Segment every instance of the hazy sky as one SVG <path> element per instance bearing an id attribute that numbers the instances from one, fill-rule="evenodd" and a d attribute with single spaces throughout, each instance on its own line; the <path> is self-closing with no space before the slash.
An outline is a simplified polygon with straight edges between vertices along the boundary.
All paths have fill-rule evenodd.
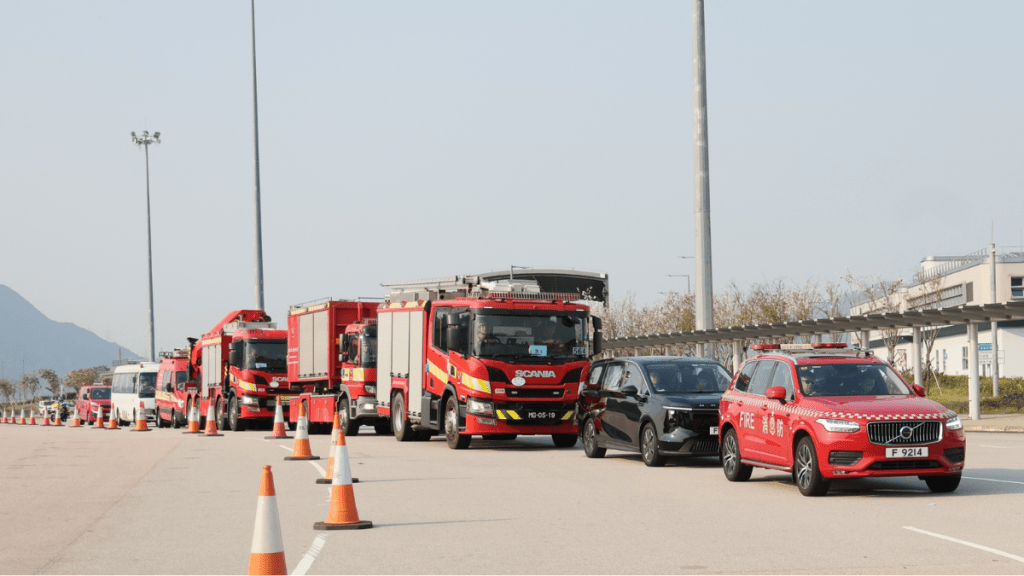
<path id="1" fill-rule="evenodd" d="M 520 266 L 569 267 L 609 273 L 613 298 L 632 290 L 640 302 L 655 301 L 664 290 L 686 290 L 686 279 L 667 274 L 693 274 L 694 251 L 691 3 L 683 1 L 258 1 L 256 7 L 266 309 L 284 325 L 288 306 L 323 297 L 382 296 L 381 281 L 454 275 Z M 706 8 L 710 178 L 715 289 L 783 278 L 796 284 L 854 273 L 908 278 L 924 255 L 965 253 L 988 247 L 993 224 L 999 247 L 1018 245 L 1024 228 L 1024 75 L 1024 2 L 730 2 L 710 0 Z M 0 283 L 10 286 L 52 319 L 79 325 L 144 355 L 148 350 L 145 184 L 144 155 L 130 142 L 130 131 L 161 131 L 164 143 L 150 149 L 157 350 L 183 345 L 187 336 L 199 336 L 231 309 L 254 307 L 253 168 L 249 2 L 245 1 L 0 1 L 0 20 Z"/>

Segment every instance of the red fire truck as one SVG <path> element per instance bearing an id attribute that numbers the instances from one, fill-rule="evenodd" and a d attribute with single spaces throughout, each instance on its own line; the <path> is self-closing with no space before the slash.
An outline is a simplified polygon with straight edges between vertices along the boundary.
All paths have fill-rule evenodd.
<path id="1" fill-rule="evenodd" d="M 382 284 L 391 289 L 391 298 L 378 309 L 378 370 L 377 397 L 378 413 L 390 418 L 392 431 L 399 441 L 422 439 L 443 432 L 451 449 L 465 449 L 474 435 L 492 439 L 513 439 L 518 435 L 550 434 L 557 447 L 570 447 L 576 444 L 578 428 L 574 412 L 581 381 L 585 383 L 592 354 L 600 353 L 600 318 L 591 317 L 587 306 L 574 302 L 582 299 L 578 287 L 587 284 L 600 286 L 597 296 L 607 296 L 607 275 L 551 270 L 548 286 L 559 286 L 562 292 L 543 292 L 541 279 L 464 276 Z M 589 336 L 594 328 L 593 345 Z"/>
<path id="2" fill-rule="evenodd" d="M 376 346 L 377 332 L 376 319 L 378 302 L 371 302 L 327 299 L 290 307 L 288 322 L 288 380 L 293 391 L 301 387 L 302 395 L 289 398 L 290 405 L 296 401 L 305 402 L 311 428 L 328 429 L 332 426 L 335 410 L 339 414 L 341 426 L 347 436 L 357 435 L 361 425 L 374 426 L 377 432 L 383 434 L 389 432 L 389 423 L 376 412 Z M 298 409 L 290 409 L 289 421 L 298 422 Z"/>
<path id="3" fill-rule="evenodd" d="M 274 416 L 278 398 L 289 391 L 286 370 L 286 330 L 279 330 L 263 310 L 237 310 L 228 314 L 198 341 L 190 338 L 189 380 L 186 384 L 186 409 L 198 403 L 201 418 L 205 418 L 209 406 L 212 401 L 219 429 L 244 430 L 251 421 L 271 421 Z"/>
<path id="4" fill-rule="evenodd" d="M 156 407 L 156 423 L 158 427 L 172 426 L 178 428 L 187 423 L 187 416 L 185 408 L 188 397 L 186 390 L 186 384 L 188 380 L 189 358 L 189 351 L 185 349 L 175 349 L 172 353 L 162 352 L 162 357 L 157 374 L 155 403 Z"/>

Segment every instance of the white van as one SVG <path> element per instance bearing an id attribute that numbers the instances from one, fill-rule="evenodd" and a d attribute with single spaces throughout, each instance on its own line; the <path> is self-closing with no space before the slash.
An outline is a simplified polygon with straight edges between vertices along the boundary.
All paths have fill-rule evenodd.
<path id="1" fill-rule="evenodd" d="M 115 368 L 111 386 L 111 401 L 110 410 L 111 418 L 117 418 L 120 425 L 135 424 L 140 402 L 142 402 L 145 410 L 145 416 L 148 423 L 155 423 L 156 407 L 155 403 L 156 379 L 159 363 L 155 362 L 140 362 Z"/>

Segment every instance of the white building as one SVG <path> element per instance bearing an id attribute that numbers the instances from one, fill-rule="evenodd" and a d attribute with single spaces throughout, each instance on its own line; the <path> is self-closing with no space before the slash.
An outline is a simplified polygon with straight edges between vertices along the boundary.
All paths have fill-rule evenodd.
<path id="1" fill-rule="evenodd" d="M 898 312 L 1016 301 L 1024 301 L 1024 252 L 1008 252 L 995 255 L 994 275 L 991 248 L 963 256 L 950 257 L 934 256 L 923 258 L 920 270 L 909 285 L 903 283 L 890 289 L 884 285 L 875 286 L 875 299 L 852 307 L 851 315 L 885 312 Z M 922 363 L 927 352 L 927 339 L 934 337 L 929 359 L 938 372 L 950 375 L 968 375 L 968 344 L 967 325 L 922 328 Z M 1024 377 L 1024 320 L 998 323 L 999 377 Z M 911 329 L 871 333 L 868 347 L 901 370 L 910 369 L 911 349 Z M 991 376 L 993 354 L 991 323 L 978 323 L 979 370 L 982 377 Z M 894 358 L 888 358 L 887 339 L 897 341 Z"/>

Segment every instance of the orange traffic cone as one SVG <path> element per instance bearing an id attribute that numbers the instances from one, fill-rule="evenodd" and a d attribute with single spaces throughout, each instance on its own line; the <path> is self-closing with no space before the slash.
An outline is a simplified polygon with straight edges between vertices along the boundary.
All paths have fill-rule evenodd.
<path id="1" fill-rule="evenodd" d="M 37 425 L 37 424 L 34 413 L 34 409 L 33 408 L 30 412 L 30 418 L 28 422 L 28 425 Z"/>
<path id="2" fill-rule="evenodd" d="M 273 427 L 273 435 L 265 437 L 267 439 L 276 439 L 280 438 L 285 439 L 293 438 L 287 435 L 287 430 L 284 422 L 282 402 L 283 397 L 277 397 L 276 409 Z"/>
<path id="3" fill-rule="evenodd" d="M 104 429 L 104 417 L 103 408 L 101 405 L 98 409 L 97 417 L 95 423 L 95 429 Z"/>
<path id="4" fill-rule="evenodd" d="M 23 410 L 22 408 L 19 423 L 19 425 L 24 425 L 26 424 L 26 420 L 24 412 L 24 408 Z"/>
<path id="5" fill-rule="evenodd" d="M 50 425 L 49 418 L 45 412 L 42 412 L 41 415 L 42 422 L 39 424 L 42 426 L 48 426 Z"/>
<path id="6" fill-rule="evenodd" d="M 136 427 L 130 431 L 151 431 L 148 427 L 145 412 L 144 402 L 140 401 L 139 405 L 139 409 L 136 415 Z"/>
<path id="7" fill-rule="evenodd" d="M 343 434 L 340 424 L 340 416 L 336 411 L 334 419 L 330 447 L 331 445 L 331 452 L 326 469 L 325 477 L 316 480 L 316 484 L 332 484 L 333 476 L 334 458 L 335 460 L 334 449 L 337 443 L 338 434 Z M 358 483 L 358 478 L 352 478 L 352 483 Z"/>
<path id="8" fill-rule="evenodd" d="M 197 398 L 189 410 L 188 421 L 188 429 L 182 434 L 201 434 L 199 423 L 198 406 L 199 402 Z"/>
<path id="9" fill-rule="evenodd" d="M 280 522 L 271 466 L 264 466 L 257 505 L 256 520 L 252 544 L 248 574 L 253 575 L 284 575 L 288 574 L 286 566 Z"/>
<path id="10" fill-rule="evenodd" d="M 82 427 L 81 421 L 76 407 L 72 421 L 72 422 L 70 426 L 68 427 Z"/>
<path id="11" fill-rule="evenodd" d="M 339 431 L 337 442 L 335 447 L 330 509 L 329 515 L 325 522 L 318 522 L 314 524 L 314 530 L 364 529 L 372 527 L 372 522 L 359 520 L 355 501 L 347 449 L 344 433 Z"/>
<path id="12" fill-rule="evenodd" d="M 305 404 L 300 402 L 299 407 L 299 414 L 292 455 L 284 458 L 287 460 L 319 460 L 320 456 L 312 456 L 308 436 L 308 420 L 305 410 Z"/>
<path id="13" fill-rule="evenodd" d="M 107 423 L 107 430 L 119 430 L 119 415 L 116 411 L 112 410 L 110 413 Z"/>
<path id="14" fill-rule="evenodd" d="M 205 436 L 223 436 L 223 434 L 218 433 L 214 409 L 214 403 L 212 400 L 209 404 L 208 408 L 206 421 Z"/>
<path id="15" fill-rule="evenodd" d="M 0 419 L 0 423 L 2 423 L 6 424 L 7 422 L 7 416 L 6 409 L 3 409 L 3 416 L 1 421 Z"/>
<path id="16" fill-rule="evenodd" d="M 60 416 L 60 410 L 57 410 L 55 413 L 53 425 L 56 426 L 63 426 L 63 423 Z"/>

